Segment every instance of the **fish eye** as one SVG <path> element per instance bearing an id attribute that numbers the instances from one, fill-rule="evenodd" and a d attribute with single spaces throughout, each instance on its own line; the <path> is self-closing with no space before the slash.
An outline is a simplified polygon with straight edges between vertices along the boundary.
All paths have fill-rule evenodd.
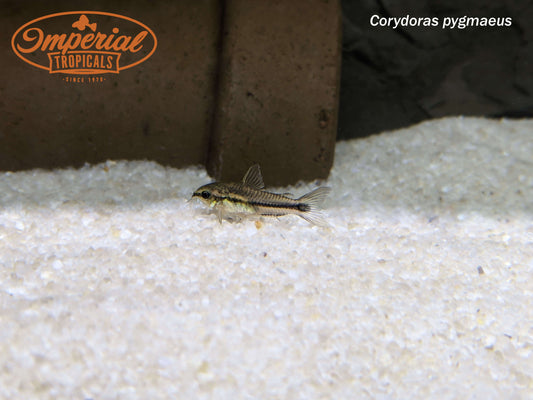
<path id="1" fill-rule="evenodd" d="M 209 199 L 211 195 L 208 191 L 202 191 L 201 196 L 203 197 L 201 198 L 208 199 Z"/>

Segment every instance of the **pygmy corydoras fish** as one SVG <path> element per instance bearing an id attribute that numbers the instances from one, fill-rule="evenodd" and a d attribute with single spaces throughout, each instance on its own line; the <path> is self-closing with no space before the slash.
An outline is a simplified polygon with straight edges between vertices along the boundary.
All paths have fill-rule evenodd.
<path id="1" fill-rule="evenodd" d="M 198 198 L 214 210 L 221 223 L 223 218 L 232 221 L 240 221 L 243 217 L 256 215 L 277 217 L 289 214 L 294 214 L 299 216 L 312 224 L 320 226 L 328 226 L 318 209 L 331 189 L 327 187 L 320 187 L 296 199 L 289 194 L 278 194 L 265 191 L 265 187 L 259 165 L 255 164 L 249 168 L 241 183 L 226 183 L 216 182 L 202 186 L 195 191 L 192 198 Z"/>

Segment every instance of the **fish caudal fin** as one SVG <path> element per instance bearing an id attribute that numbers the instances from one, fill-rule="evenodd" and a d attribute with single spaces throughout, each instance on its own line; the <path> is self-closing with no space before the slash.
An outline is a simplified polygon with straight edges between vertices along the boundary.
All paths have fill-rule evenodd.
<path id="1" fill-rule="evenodd" d="M 304 195 L 298 199 L 302 203 L 304 203 L 312 207 L 320 207 L 323 203 L 328 194 L 331 192 L 331 188 L 327 187 L 320 187 Z"/>
<path id="2" fill-rule="evenodd" d="M 301 205 L 300 212 L 296 215 L 298 215 L 310 223 L 319 226 L 325 227 L 329 227 L 329 225 L 324 218 L 322 214 L 319 210 L 325 199 L 332 189 L 328 187 L 320 187 L 304 195 L 298 199 Z"/>

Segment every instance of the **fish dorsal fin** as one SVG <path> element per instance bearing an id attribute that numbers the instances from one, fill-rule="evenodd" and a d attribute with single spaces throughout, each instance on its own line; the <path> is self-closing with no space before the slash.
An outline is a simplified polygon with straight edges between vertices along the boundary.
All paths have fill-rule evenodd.
<path id="1" fill-rule="evenodd" d="M 254 164 L 249 168 L 244 177 L 242 183 L 247 186 L 251 187 L 258 190 L 263 190 L 265 187 L 261 173 L 259 164 Z"/>

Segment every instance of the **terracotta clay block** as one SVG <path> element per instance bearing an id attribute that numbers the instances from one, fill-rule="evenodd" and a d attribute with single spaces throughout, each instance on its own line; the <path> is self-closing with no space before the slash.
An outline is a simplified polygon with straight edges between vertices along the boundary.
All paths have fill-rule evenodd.
<path id="1" fill-rule="evenodd" d="M 278 185 L 327 177 L 332 163 L 336 135 L 340 64 L 340 3 L 336 0 L 225 0 L 200 0 L 122 2 L 117 0 L 93 0 L 89 10 L 111 13 L 135 20 L 152 30 L 157 40 L 157 48 L 147 59 L 130 68 L 98 75 L 68 74 L 34 66 L 40 62 L 51 63 L 52 50 L 26 54 L 29 63 L 15 53 L 10 40 L 18 30 L 31 21 L 54 14 L 87 9 L 86 1 L 79 0 L 44 2 L 37 1 L 17 2 L 0 0 L 0 29 L 2 62 L 0 68 L 0 170 L 67 167 L 100 162 L 110 159 L 145 159 L 176 167 L 204 164 L 217 179 L 238 180 L 252 163 L 260 163 L 268 185 Z M 80 15 L 50 19 L 40 23 L 46 34 L 87 35 L 100 32 L 117 37 L 135 32 L 129 23 L 95 15 Z M 113 67 L 124 66 L 132 54 L 123 53 Z M 92 77 L 102 78 L 97 82 L 87 82 Z"/>
<path id="2" fill-rule="evenodd" d="M 87 2 L 73 0 L 50 2 L 30 1 L 20 2 L 0 1 L 0 29 L 2 60 L 0 66 L 0 170 L 13 170 L 40 167 L 49 168 L 82 165 L 86 162 L 95 163 L 111 159 L 146 159 L 178 167 L 205 163 L 211 127 L 217 65 L 220 25 L 220 5 L 218 0 L 191 0 L 146 2 L 90 1 L 90 10 L 115 13 L 140 21 L 154 31 L 157 38 L 157 49 L 150 58 L 138 65 L 115 74 L 107 73 L 100 75 L 105 81 L 98 83 L 72 83 L 64 81 L 65 77 L 84 77 L 80 75 L 53 74 L 28 64 L 17 57 L 11 47 L 11 38 L 17 29 L 29 21 L 49 14 L 87 9 Z M 51 22 L 46 26 L 50 32 L 71 32 L 92 33 L 88 28 L 81 32 L 71 27 L 78 17 L 71 21 Z M 89 22 L 98 22 L 96 32 L 112 32 L 115 20 L 93 19 L 89 14 Z M 116 25 L 122 32 L 127 26 L 118 21 Z"/>
<path id="3" fill-rule="evenodd" d="M 336 135 L 341 49 L 341 14 L 339 1 L 309 0 L 226 0 L 223 23 L 223 35 L 218 98 L 208 164 L 210 174 L 221 180 L 238 180 L 253 162 L 261 164 L 267 185 L 283 185 L 305 180 L 327 177 L 333 161 Z"/>

